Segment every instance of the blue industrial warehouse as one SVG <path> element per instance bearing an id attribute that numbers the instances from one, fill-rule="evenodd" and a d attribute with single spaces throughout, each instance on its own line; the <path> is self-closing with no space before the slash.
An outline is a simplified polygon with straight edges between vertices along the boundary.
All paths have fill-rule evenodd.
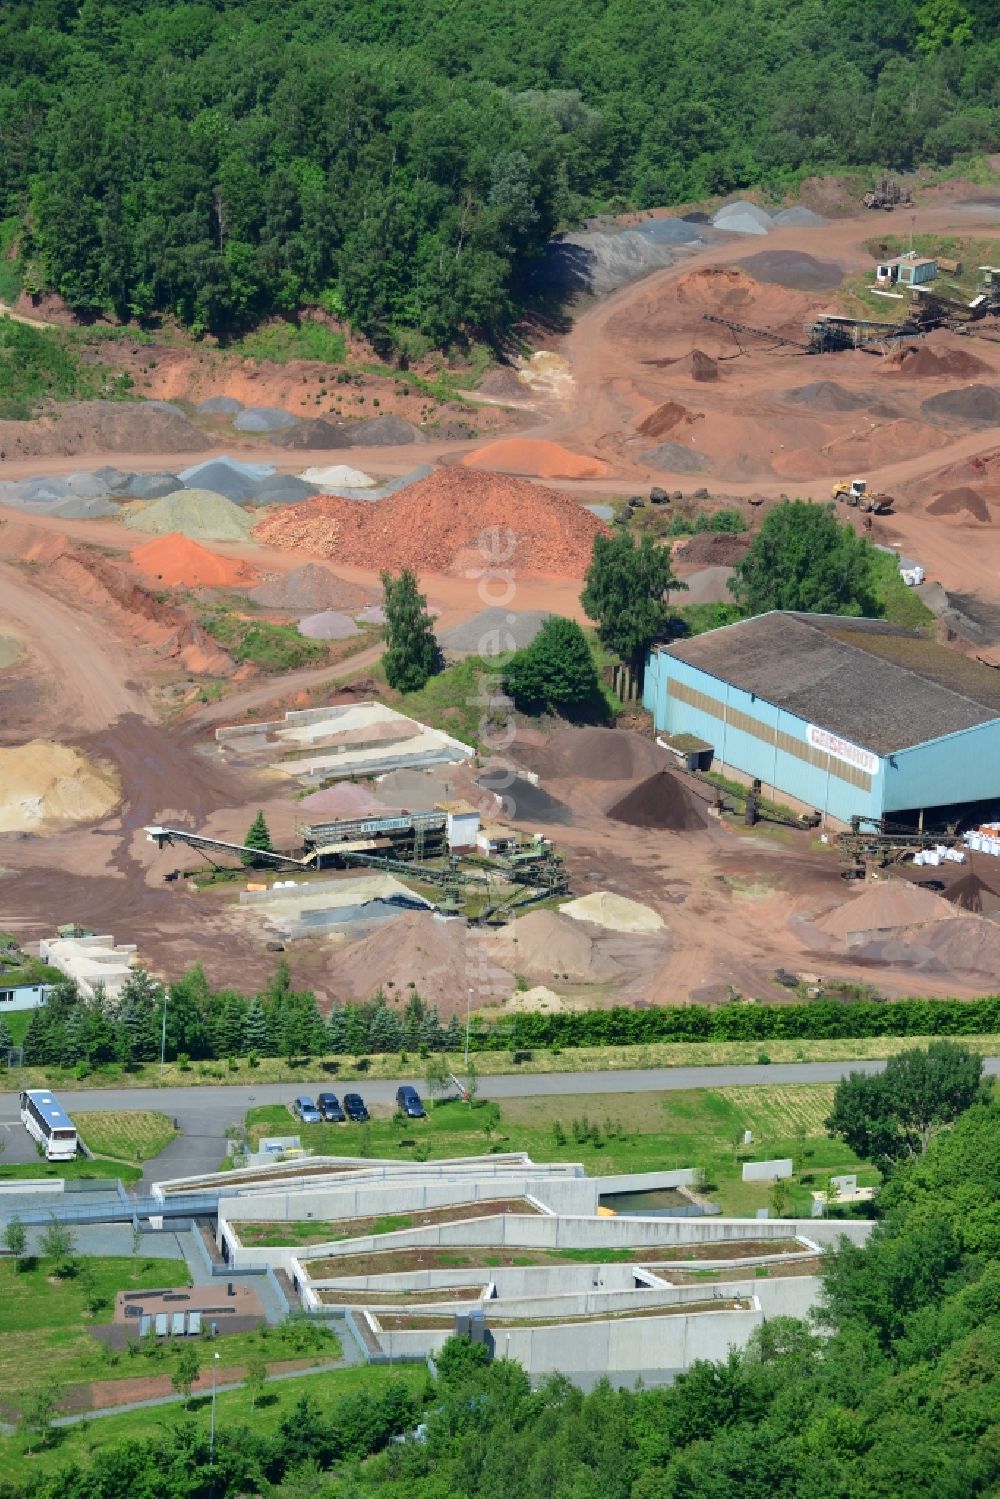
<path id="1" fill-rule="evenodd" d="M 653 647 L 646 670 L 644 702 L 661 734 L 683 737 L 686 750 L 697 740 L 704 748 L 702 763 L 742 780 L 758 777 L 766 794 L 821 813 L 826 823 L 847 825 L 853 816 L 907 820 L 935 809 L 1000 798 L 1000 672 L 883 621 L 796 613 L 773 612 L 668 645 Z"/>

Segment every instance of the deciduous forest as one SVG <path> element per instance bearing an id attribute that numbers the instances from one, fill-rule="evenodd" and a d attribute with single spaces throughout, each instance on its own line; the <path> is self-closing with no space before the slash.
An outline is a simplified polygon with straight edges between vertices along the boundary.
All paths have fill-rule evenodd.
<path id="1" fill-rule="evenodd" d="M 235 333 L 270 315 L 314 303 L 348 319 L 383 347 L 405 352 L 415 339 L 444 345 L 465 333 L 502 337 L 524 302 L 533 264 L 550 233 L 597 209 L 674 203 L 840 166 L 943 164 L 1000 140 L 1000 25 L 993 0 L 771 0 L 657 0 L 640 7 L 623 0 L 468 0 L 461 7 L 432 0 L 201 0 L 201 4 L 128 0 L 9 0 L 0 11 L 0 210 L 5 244 L 19 244 L 29 287 L 56 289 L 80 315 L 109 311 L 125 319 L 167 312 L 197 332 Z"/>

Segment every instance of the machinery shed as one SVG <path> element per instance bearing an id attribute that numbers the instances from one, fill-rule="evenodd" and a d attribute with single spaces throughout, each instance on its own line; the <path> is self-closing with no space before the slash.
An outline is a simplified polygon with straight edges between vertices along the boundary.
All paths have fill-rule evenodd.
<path id="1" fill-rule="evenodd" d="M 651 651 L 643 696 L 659 733 L 693 735 L 713 746 L 713 768 L 744 782 L 759 777 L 764 793 L 804 810 L 819 810 L 826 824 L 848 825 L 852 816 L 903 818 L 957 805 L 1000 798 L 1000 672 L 883 621 L 774 611 Z"/>

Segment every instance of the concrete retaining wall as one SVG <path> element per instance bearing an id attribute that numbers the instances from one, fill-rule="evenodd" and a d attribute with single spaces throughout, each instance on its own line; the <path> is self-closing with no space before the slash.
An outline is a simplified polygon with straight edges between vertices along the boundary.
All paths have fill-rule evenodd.
<path id="1" fill-rule="evenodd" d="M 602 1369 L 612 1375 L 625 1369 L 680 1370 L 699 1359 L 723 1360 L 731 1348 L 744 1348 L 754 1330 L 765 1321 L 763 1311 L 757 1310 L 712 1312 L 541 1327 L 502 1329 L 494 1332 L 497 1354 L 515 1359 L 533 1376 L 545 1373 Z M 380 1342 L 388 1355 L 395 1357 L 438 1351 L 450 1334 L 443 1330 L 380 1331 Z"/>
<path id="2" fill-rule="evenodd" d="M 42 1195 L 63 1194 L 66 1184 L 65 1179 L 52 1177 L 37 1179 L 16 1179 L 0 1182 L 0 1201 L 5 1197 L 16 1197 L 20 1195 Z"/>
<path id="3" fill-rule="evenodd" d="M 151 1193 L 161 1199 L 166 1195 L 187 1194 L 203 1190 L 220 1193 L 229 1203 L 247 1193 L 260 1193 L 269 1189 L 285 1193 L 351 1184 L 375 1184 L 399 1179 L 456 1180 L 493 1177 L 501 1178 L 514 1168 L 523 1175 L 585 1178 L 584 1167 L 578 1163 L 536 1164 L 523 1152 L 510 1153 L 421 1163 L 384 1159 L 362 1160 L 356 1157 L 318 1156 L 304 1158 L 300 1163 L 286 1162 L 176 1179 L 155 1184 Z M 296 1164 L 304 1174 L 295 1175 Z"/>
<path id="4" fill-rule="evenodd" d="M 744 1240 L 764 1241 L 801 1237 L 803 1251 L 814 1247 L 821 1239 L 819 1220 L 789 1220 L 703 1219 L 544 1217 L 505 1215 L 405 1230 L 385 1235 L 361 1237 L 324 1247 L 310 1246 L 299 1251 L 304 1264 L 313 1259 L 414 1247 L 485 1246 L 489 1245 L 539 1249 L 635 1249 L 637 1259 L 656 1258 L 656 1250 L 683 1251 L 684 1246 Z M 864 1242 L 872 1225 L 854 1222 L 824 1225 L 835 1230 L 822 1241 L 835 1241 L 841 1229 L 856 1242 Z"/>
<path id="5" fill-rule="evenodd" d="M 624 1290 L 600 1288 L 580 1293 L 565 1293 L 537 1296 L 515 1296 L 487 1301 L 483 1307 L 488 1325 L 501 1318 L 566 1318 L 609 1315 L 718 1300 L 759 1299 L 771 1315 L 805 1315 L 816 1300 L 820 1283 L 818 1277 L 785 1278 L 772 1281 L 713 1281 L 692 1285 Z M 783 1288 L 790 1286 L 796 1289 L 786 1294 Z M 785 1306 L 803 1310 L 786 1311 Z"/>
<path id="6" fill-rule="evenodd" d="M 754 1181 L 770 1181 L 789 1178 L 794 1174 L 794 1162 L 789 1158 L 782 1158 L 756 1162 L 744 1162 L 742 1169 L 742 1178 L 743 1182 Z"/>

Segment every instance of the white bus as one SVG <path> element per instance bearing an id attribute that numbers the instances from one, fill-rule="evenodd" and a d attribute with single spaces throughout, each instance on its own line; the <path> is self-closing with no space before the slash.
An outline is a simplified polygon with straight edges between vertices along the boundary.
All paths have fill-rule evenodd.
<path id="1" fill-rule="evenodd" d="M 46 1156 L 50 1160 L 68 1160 L 76 1157 L 78 1145 L 78 1134 L 72 1120 L 52 1094 L 45 1090 L 23 1091 L 20 1096 L 20 1110 L 22 1123 L 31 1135 L 44 1147 Z"/>

